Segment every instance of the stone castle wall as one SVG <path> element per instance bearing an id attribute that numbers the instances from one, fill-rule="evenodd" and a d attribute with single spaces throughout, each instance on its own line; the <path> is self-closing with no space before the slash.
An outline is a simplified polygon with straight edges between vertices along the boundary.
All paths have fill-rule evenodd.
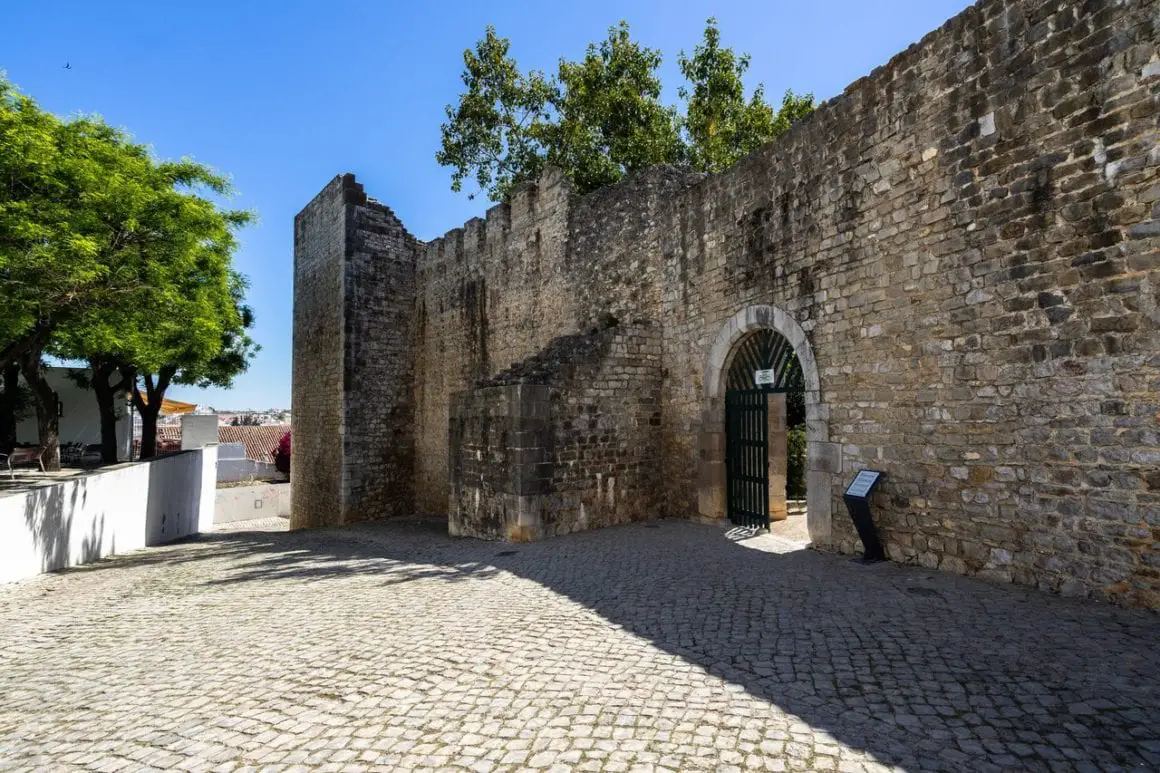
<path id="1" fill-rule="evenodd" d="M 346 274 L 351 278 L 345 291 L 343 456 L 348 460 L 344 483 L 345 523 L 385 517 L 414 513 L 415 447 L 414 371 L 415 347 L 415 277 L 419 243 L 404 228 L 389 208 L 362 195 L 349 193 Z"/>
<path id="2" fill-rule="evenodd" d="M 656 517 L 663 485 L 660 476 L 660 416 L 661 350 L 659 329 L 644 322 L 558 338 L 539 354 L 453 398 L 450 433 L 451 465 L 450 531 L 455 535 L 523 541 Z"/>
<path id="3" fill-rule="evenodd" d="M 1159 3 L 994 2 L 975 5 L 734 169 L 688 189 L 664 211 L 665 357 L 671 388 L 664 397 L 666 465 L 678 465 L 674 481 L 695 481 L 691 442 L 703 428 L 704 396 L 697 393 L 707 349 L 722 326 L 739 308 L 768 303 L 785 310 L 807 333 L 820 372 L 819 408 L 841 462 L 834 478 L 831 546 L 849 553 L 857 539 L 837 497 L 853 471 L 867 466 L 887 473 L 874 510 L 892 559 L 1080 593 L 1121 594 L 1156 605 L 1158 558 L 1153 548 L 1160 493 L 1157 483 L 1160 316 L 1157 312 L 1160 154 L 1157 120 Z M 670 488 L 670 512 L 695 493 L 687 482 Z"/>
<path id="4" fill-rule="evenodd" d="M 413 367 L 415 343 L 415 265 L 419 243 L 409 235 L 388 208 L 368 198 L 352 175 L 337 176 L 295 220 L 295 288 L 292 408 L 305 418 L 294 422 L 292 480 L 306 491 L 296 495 L 291 523 L 295 528 L 353 522 L 413 512 L 415 429 Z"/>
<path id="5" fill-rule="evenodd" d="M 781 326 L 807 355 L 811 533 L 819 544 L 848 553 L 858 547 L 839 495 L 853 472 L 867 466 L 886 473 L 873 507 L 890 556 L 898 561 L 1160 607 L 1160 554 L 1153 550 L 1160 507 L 1160 310 L 1160 129 L 1160 2 L 1082 3 L 1075 0 L 982 0 L 826 104 L 784 136 L 718 176 L 658 167 L 588 196 L 575 197 L 557 172 L 439 240 L 412 248 L 415 262 L 412 333 L 414 491 L 402 484 L 379 494 L 430 513 L 446 513 L 451 492 L 451 397 L 548 349 L 552 340 L 609 326 L 651 322 L 660 336 L 658 515 L 720 518 L 721 398 L 715 379 L 731 342 L 753 325 Z M 323 395 L 334 395 L 334 352 L 315 338 L 335 326 L 328 306 L 316 318 L 299 310 L 350 297 L 352 287 L 377 280 L 376 247 L 334 281 L 333 182 L 299 217 L 296 242 L 295 423 L 320 416 L 318 438 L 335 429 Z M 351 433 L 342 468 L 349 470 L 374 454 Z M 334 469 L 328 466 L 310 477 L 319 492 L 333 487 Z M 362 369 L 346 344 L 345 381 Z M 360 323 L 358 337 L 374 339 L 386 328 Z M 408 342 L 399 337 L 391 351 L 405 360 Z M 393 394 L 407 417 L 406 385 Z"/>
<path id="6" fill-rule="evenodd" d="M 553 448 L 551 488 L 543 516 L 543 534 L 556 535 L 659 517 L 664 487 L 660 441 L 662 356 L 660 328 L 648 322 L 621 324 L 599 336 L 603 346 L 599 360 L 571 364 L 549 381 Z"/>
<path id="7" fill-rule="evenodd" d="M 292 485 L 295 489 L 293 523 L 296 527 L 320 526 L 332 523 L 342 498 L 343 460 L 339 445 L 342 431 L 344 350 L 343 335 L 344 262 L 347 212 L 343 185 L 354 176 L 342 176 L 332 180 L 295 219 L 292 411 L 310 420 L 295 420 L 292 427 L 294 463 L 291 468 Z"/>
<path id="8" fill-rule="evenodd" d="M 555 338 L 615 321 L 655 320 L 660 312 L 659 234 L 650 215 L 671 194 L 702 177 L 684 170 L 658 167 L 610 189 L 579 198 L 572 195 L 562 175 L 550 169 L 537 185 L 525 186 L 515 192 L 510 203 L 492 207 L 484 219 L 476 219 L 427 244 L 419 265 L 418 349 L 415 364 L 419 425 L 431 428 L 447 426 L 451 395 L 469 388 L 475 379 L 488 377 L 537 354 Z M 417 447 L 417 505 L 422 512 L 443 514 L 447 504 L 448 452 L 446 432 L 423 432 Z"/>
<path id="9" fill-rule="evenodd" d="M 448 501 L 448 426 L 451 395 L 469 388 L 471 384 L 535 353 L 562 331 L 576 330 L 576 308 L 569 278 L 559 267 L 564 265 L 569 196 L 561 177 L 548 177 L 538 187 L 528 186 L 514 194 L 511 203 L 492 207 L 485 220 L 477 219 L 424 246 L 418 269 L 418 347 L 414 362 L 419 436 L 416 448 L 417 472 L 417 507 L 424 513 L 445 514 Z"/>

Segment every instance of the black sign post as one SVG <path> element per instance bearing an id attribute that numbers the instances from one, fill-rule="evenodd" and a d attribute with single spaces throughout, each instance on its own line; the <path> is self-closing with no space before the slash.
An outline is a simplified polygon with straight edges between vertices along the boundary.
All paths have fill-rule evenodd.
<path id="1" fill-rule="evenodd" d="M 881 476 L 880 472 L 869 470 L 863 470 L 858 473 L 845 491 L 844 500 L 864 547 L 863 563 L 872 563 L 887 560 L 883 548 L 879 541 L 871 515 L 869 498 L 872 490 L 877 484 Z"/>

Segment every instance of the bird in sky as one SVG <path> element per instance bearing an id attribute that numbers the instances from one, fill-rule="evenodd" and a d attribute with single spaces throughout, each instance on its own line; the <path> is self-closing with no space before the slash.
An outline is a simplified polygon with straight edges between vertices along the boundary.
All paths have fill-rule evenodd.
<path id="1" fill-rule="evenodd" d="M 63 67 L 63 69 L 72 69 L 71 67 L 71 63 L 70 63 L 66 61 L 66 63 Z"/>

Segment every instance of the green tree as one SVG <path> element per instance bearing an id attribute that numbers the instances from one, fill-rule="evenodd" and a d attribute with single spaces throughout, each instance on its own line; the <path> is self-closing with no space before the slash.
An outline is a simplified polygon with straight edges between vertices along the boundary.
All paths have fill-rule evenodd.
<path id="1" fill-rule="evenodd" d="M 99 273 L 91 245 L 85 243 L 76 230 L 70 205 L 75 202 L 62 170 L 60 146 L 68 139 L 61 123 L 0 77 L 0 369 L 6 369 L 33 349 L 43 347 L 52 331 L 54 313 L 68 306 Z"/>
<path id="2" fill-rule="evenodd" d="M 222 209 L 201 191 L 224 195 L 230 192 L 227 180 L 206 167 L 189 161 L 156 162 L 144 148 L 117 137 L 118 150 L 87 202 L 100 226 L 92 231 L 104 263 L 139 280 L 113 302 L 89 306 L 74 314 L 54 339 L 52 353 L 68 359 L 83 359 L 88 363 L 101 421 L 103 462 L 116 462 L 117 393 L 132 392 L 140 370 L 156 367 L 160 378 L 162 366 L 188 358 L 198 362 L 218 354 L 223 333 L 236 327 L 239 314 L 232 299 L 235 285 L 245 286 L 231 269 L 235 230 L 250 221 L 249 213 Z M 148 409 L 143 415 L 157 415 Z"/>
<path id="3" fill-rule="evenodd" d="M 31 99 L 18 93 L 8 82 L 0 79 L 0 368 L 45 345 L 55 330 L 73 315 L 92 307 L 112 304 L 141 285 L 141 275 L 108 258 L 104 233 L 110 228 L 102 219 L 101 198 L 109 196 L 109 184 L 123 168 L 126 150 L 145 156 L 144 148 L 129 145 L 121 133 L 95 118 L 81 118 L 63 122 L 38 107 Z"/>
<path id="4" fill-rule="evenodd" d="M 657 72 L 662 60 L 660 52 L 641 46 L 631 39 L 629 26 L 624 21 L 609 30 L 608 37 L 598 45 L 590 44 L 583 60 L 574 63 L 561 59 L 554 90 L 555 121 L 542 128 L 547 147 L 547 163 L 563 169 L 579 191 L 590 191 L 621 180 L 628 173 L 660 163 L 677 163 L 683 156 L 676 111 L 661 104 L 661 84 Z"/>
<path id="5" fill-rule="evenodd" d="M 661 62 L 661 53 L 633 42 L 626 22 L 610 28 L 606 40 L 589 46 L 581 62 L 560 60 L 557 73 L 552 79 L 535 70 L 524 75 L 510 54 L 510 40 L 499 37 L 490 25 L 483 39 L 464 53 L 463 81 L 466 89 L 456 106 L 446 106 L 447 120 L 441 127 L 442 145 L 436 157 L 440 164 L 452 167 L 452 190 L 460 191 L 464 180 L 471 178 L 494 200 L 506 199 L 515 185 L 535 179 L 547 163 L 560 167 L 581 192 L 621 180 L 626 173 L 657 163 L 679 162 L 682 150 L 676 112 L 660 103 L 661 84 L 656 72 Z"/>
<path id="6" fill-rule="evenodd" d="M 41 444 L 47 447 L 46 465 L 57 465 L 57 397 L 42 376 L 43 353 L 88 361 L 100 410 L 105 460 L 115 460 L 115 394 L 118 388 L 133 388 L 138 372 L 164 374 L 198 380 L 227 378 L 215 362 L 236 364 L 236 348 L 241 341 L 243 369 L 253 348 L 246 335 L 241 297 L 245 282 L 231 268 L 235 230 L 249 222 L 250 213 L 220 208 L 212 198 L 230 193 L 228 181 L 207 167 L 187 159 L 173 162 L 155 160 L 146 148 L 94 117 L 59 121 L 0 80 L 0 367 L 17 361 L 36 403 Z"/>
<path id="7" fill-rule="evenodd" d="M 96 298 L 110 285 L 108 274 L 103 271 L 93 243 L 86 238 L 80 205 L 92 170 L 88 151 L 97 128 L 82 120 L 67 126 L 14 89 L 7 81 L 0 77 L 0 367 L 8 377 L 14 368 L 22 373 L 35 404 L 42 444 L 46 446 L 46 464 L 50 469 L 59 465 L 56 444 L 58 417 L 56 394 L 42 378 L 41 355 L 64 316 Z"/>
<path id="8" fill-rule="evenodd" d="M 15 362 L 21 371 L 36 408 L 40 444 L 45 446 L 45 464 L 50 470 L 58 466 L 58 404 L 56 394 L 43 376 L 42 355 L 62 328 L 90 308 L 118 304 L 142 284 L 140 276 L 107 259 L 95 232 L 102 226 L 91 203 L 100 181 L 106 178 L 110 160 L 118 154 L 118 133 L 98 120 L 83 118 L 62 123 L 0 78 L 0 367 L 8 371 Z"/>
<path id="9" fill-rule="evenodd" d="M 510 40 L 497 36 L 494 27 L 488 26 L 483 39 L 465 52 L 462 79 L 467 88 L 456 107 L 446 106 L 447 122 L 441 126 L 442 144 L 436 158 L 441 165 L 453 167 L 452 190 L 461 191 L 464 180 L 470 178 L 494 199 L 505 198 L 513 186 L 535 178 L 543 167 L 546 153 L 542 131 L 550 120 L 555 88 L 542 74 L 536 71 L 523 74 L 509 54 Z"/>
<path id="10" fill-rule="evenodd" d="M 142 420 L 141 459 L 155 455 L 157 420 L 167 389 L 174 384 L 229 388 L 235 377 L 245 371 L 259 348 L 247 334 L 254 324 L 253 311 L 243 303 L 245 279 L 231 270 L 222 271 L 223 263 L 210 261 L 207 274 L 194 273 L 184 290 L 189 297 L 173 304 L 177 323 L 156 328 L 148 347 L 140 351 L 123 373 L 131 382 L 132 401 Z"/>
<path id="11" fill-rule="evenodd" d="M 786 497 L 792 499 L 800 499 L 805 498 L 807 491 L 806 468 L 808 441 L 807 430 L 804 425 L 794 426 L 787 429 L 787 460 L 786 483 Z"/>
<path id="12" fill-rule="evenodd" d="M 722 47 L 716 18 L 707 21 L 702 42 L 695 47 L 692 56 L 678 55 L 678 64 L 689 85 L 680 87 L 679 94 L 687 103 L 684 122 L 690 164 L 697 169 L 710 172 L 721 171 L 787 130 L 791 124 L 812 112 L 814 104 L 812 93 L 800 97 L 789 90 L 785 94 L 780 108 L 777 112 L 765 101 L 763 85 L 759 84 L 746 100 L 743 78 L 750 65 L 749 54 L 737 54 L 730 48 Z"/>
<path id="13" fill-rule="evenodd" d="M 435 158 L 452 169 L 452 190 L 460 191 L 464 180 L 471 178 L 494 200 L 506 200 L 515 184 L 535 179 L 546 165 L 559 166 L 581 194 L 619 181 L 628 173 L 659 163 L 687 164 L 701 171 L 719 171 L 771 139 L 813 110 L 813 97 L 787 92 L 777 112 L 766 101 L 760 84 L 746 100 L 742 81 L 750 59 L 721 46 L 716 21 L 708 20 L 703 40 L 690 57 L 679 56 L 680 69 L 690 83 L 679 91 L 686 104 L 686 115 L 661 102 L 660 53 L 635 42 L 625 21 L 610 29 L 606 40 L 588 46 L 585 56 L 578 63 L 560 59 L 556 75 L 550 79 L 535 70 L 524 75 L 510 54 L 510 41 L 488 26 L 484 38 L 464 53 L 463 92 L 457 105 L 446 107 L 447 120 L 441 127 L 442 145 Z"/>

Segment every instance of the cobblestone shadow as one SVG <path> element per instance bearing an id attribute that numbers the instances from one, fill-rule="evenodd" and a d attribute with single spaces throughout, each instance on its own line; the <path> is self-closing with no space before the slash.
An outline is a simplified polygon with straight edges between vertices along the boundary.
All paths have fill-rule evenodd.
<path id="1" fill-rule="evenodd" d="M 418 579 L 487 580 L 502 572 L 525 578 L 581 604 L 609 622 L 833 736 L 841 744 L 869 751 L 878 760 L 912 770 L 1074 770 L 1160 769 L 1160 620 L 1153 614 L 1058 598 L 1011 586 L 999 587 L 950 575 L 887 564 L 866 567 L 845 558 L 803 550 L 779 554 L 752 549 L 726 539 L 718 528 L 667 520 L 652 530 L 636 525 L 518 546 L 446 538 L 440 522 L 378 524 L 351 529 L 346 540 L 317 552 L 259 560 L 218 583 L 367 572 L 389 584 Z"/>
<path id="2" fill-rule="evenodd" d="M 441 522 L 400 521 L 330 530 L 222 533 L 0 588 L 0 768 L 231 770 L 236 767 L 467 770 L 555 769 L 1041 771 L 1152 770 L 1160 769 L 1160 617 L 893 565 L 862 567 L 844 558 L 802 550 L 778 554 L 730 541 L 718 528 L 677 521 L 613 528 L 525 546 L 449 539 Z"/>

